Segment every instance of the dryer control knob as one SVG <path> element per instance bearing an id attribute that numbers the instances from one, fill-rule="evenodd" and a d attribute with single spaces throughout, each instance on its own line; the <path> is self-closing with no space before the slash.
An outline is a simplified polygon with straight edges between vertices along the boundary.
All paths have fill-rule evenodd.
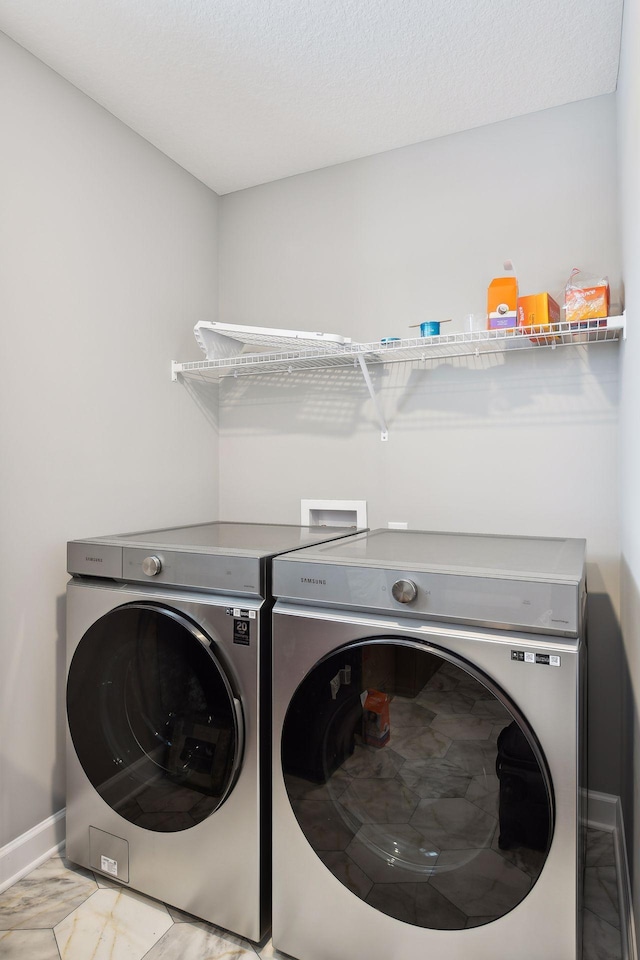
<path id="1" fill-rule="evenodd" d="M 416 584 L 409 580 L 402 579 L 395 582 L 392 587 L 392 594 L 395 600 L 404 604 L 412 602 L 417 597 L 417 589 Z"/>
<path id="2" fill-rule="evenodd" d="M 156 556 L 150 556 L 143 559 L 142 566 L 143 571 L 147 576 L 151 577 L 159 574 L 162 568 L 162 561 Z"/>

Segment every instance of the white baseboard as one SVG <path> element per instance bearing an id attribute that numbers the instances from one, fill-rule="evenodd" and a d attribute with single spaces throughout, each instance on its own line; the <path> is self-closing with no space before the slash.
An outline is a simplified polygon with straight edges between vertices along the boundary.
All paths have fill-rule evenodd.
<path id="1" fill-rule="evenodd" d="M 638 960 L 629 870 L 626 848 L 625 833 L 621 802 L 619 797 L 595 792 L 588 793 L 587 808 L 588 827 L 609 831 L 613 833 L 616 862 L 621 923 L 622 954 L 623 960 Z"/>
<path id="2" fill-rule="evenodd" d="M 0 849 L 0 893 L 9 887 L 62 848 L 65 840 L 65 809 L 62 809 Z"/>

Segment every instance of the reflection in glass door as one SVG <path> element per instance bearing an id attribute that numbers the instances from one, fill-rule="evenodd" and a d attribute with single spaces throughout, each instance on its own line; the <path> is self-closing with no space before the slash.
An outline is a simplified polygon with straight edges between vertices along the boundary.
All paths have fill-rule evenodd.
<path id="1" fill-rule="evenodd" d="M 285 787 L 298 823 L 312 848 L 338 880 L 377 910 L 408 923 L 434 929 L 457 929 L 489 923 L 513 909 L 528 893 L 542 870 L 551 842 L 553 827 L 552 792 L 547 767 L 533 734 L 508 698 L 470 665 L 448 653 L 416 643 L 388 639 L 351 644 L 318 663 L 298 687 L 286 715 L 281 743 Z"/>
<path id="2" fill-rule="evenodd" d="M 210 640 L 189 620 L 169 608 L 140 603 L 120 606 L 95 622 L 82 637 L 71 662 L 67 686 L 67 710 L 70 734 L 84 772 L 101 797 L 123 818 L 145 829 L 164 833 L 185 830 L 204 820 L 223 803 L 234 785 L 241 760 L 243 738 L 241 711 L 223 669 L 212 650 Z"/>

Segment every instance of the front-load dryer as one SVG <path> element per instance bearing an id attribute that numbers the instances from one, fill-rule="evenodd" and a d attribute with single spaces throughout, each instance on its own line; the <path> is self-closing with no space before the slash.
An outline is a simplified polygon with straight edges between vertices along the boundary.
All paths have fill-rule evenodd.
<path id="1" fill-rule="evenodd" d="M 67 633 L 67 761 L 66 854 L 72 861 L 257 942 L 267 930 L 270 911 L 270 590 L 270 559 L 279 552 L 353 533 L 345 528 L 309 528 L 274 524 L 209 523 L 200 525 L 70 542 L 68 548 Z"/>
<path id="2" fill-rule="evenodd" d="M 383 960 L 400 957 L 435 957 L 450 960 L 541 960 L 578 960 L 581 955 L 582 795 L 582 736 L 585 581 L 584 541 L 380 530 L 326 546 L 312 547 L 274 561 L 273 666 L 274 684 L 273 945 L 299 960 Z"/>

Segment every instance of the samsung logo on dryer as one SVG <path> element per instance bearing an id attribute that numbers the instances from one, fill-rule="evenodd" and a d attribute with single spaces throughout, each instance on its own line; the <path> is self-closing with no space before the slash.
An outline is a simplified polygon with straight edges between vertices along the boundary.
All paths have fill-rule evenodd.
<path id="1" fill-rule="evenodd" d="M 318 579 L 306 577 L 301 577 L 300 582 L 304 584 L 322 585 L 326 585 L 326 579 Z"/>
<path id="2" fill-rule="evenodd" d="M 103 562 L 103 558 L 101 557 L 89 556 L 85 556 L 85 561 L 101 563 Z"/>

